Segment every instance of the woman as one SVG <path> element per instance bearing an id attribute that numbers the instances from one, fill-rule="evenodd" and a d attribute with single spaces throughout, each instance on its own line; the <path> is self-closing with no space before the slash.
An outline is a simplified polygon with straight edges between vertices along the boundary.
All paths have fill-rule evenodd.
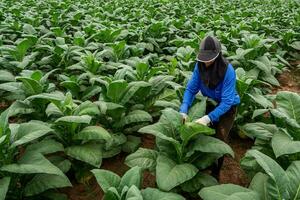
<path id="1" fill-rule="evenodd" d="M 214 37 L 208 36 L 200 43 L 200 51 L 198 55 L 197 60 L 192 76 L 187 85 L 180 110 L 184 121 L 186 120 L 189 107 L 190 107 L 197 93 L 201 91 L 202 95 L 209 97 L 217 102 L 217 106 L 208 105 L 206 111 L 206 115 L 195 121 L 206 126 L 210 124 L 216 129 L 216 137 L 228 143 L 228 135 L 233 125 L 236 112 L 236 107 L 240 102 L 240 98 L 236 90 L 236 77 L 234 68 L 222 55 L 220 42 Z M 218 165 L 213 170 L 213 174 L 217 179 L 223 162 L 223 158 L 218 160 Z"/>

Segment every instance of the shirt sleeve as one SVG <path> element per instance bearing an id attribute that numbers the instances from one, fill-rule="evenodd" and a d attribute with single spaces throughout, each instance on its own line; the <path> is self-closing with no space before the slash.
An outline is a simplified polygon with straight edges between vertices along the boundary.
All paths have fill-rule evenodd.
<path id="1" fill-rule="evenodd" d="M 235 94 L 236 76 L 235 71 L 233 67 L 228 66 L 228 69 L 225 75 L 223 85 L 221 92 L 221 101 L 217 107 L 212 111 L 208 114 L 208 115 L 212 122 L 218 122 L 220 117 L 221 116 L 227 112 L 231 107 L 234 101 L 236 93 Z"/>
<path id="2" fill-rule="evenodd" d="M 187 84 L 185 92 L 184 91 L 183 101 L 180 108 L 180 112 L 185 113 L 187 113 L 189 108 L 193 102 L 196 94 L 199 92 L 200 88 L 200 83 L 199 70 L 197 64 L 196 62 L 194 70 L 190 79 Z"/>

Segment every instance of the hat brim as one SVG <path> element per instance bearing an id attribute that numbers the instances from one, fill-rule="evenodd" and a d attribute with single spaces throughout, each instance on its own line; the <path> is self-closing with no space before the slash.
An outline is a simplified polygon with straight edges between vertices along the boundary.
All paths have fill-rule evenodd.
<path id="1" fill-rule="evenodd" d="M 207 62 L 215 60 L 218 56 L 219 54 L 219 52 L 207 52 L 203 51 L 205 52 L 200 52 L 197 57 L 197 60 L 201 62 Z"/>

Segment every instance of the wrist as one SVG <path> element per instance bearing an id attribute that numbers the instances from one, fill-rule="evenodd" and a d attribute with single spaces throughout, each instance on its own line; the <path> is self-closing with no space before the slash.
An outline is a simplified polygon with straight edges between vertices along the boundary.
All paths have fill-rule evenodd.
<path id="1" fill-rule="evenodd" d="M 203 116 L 204 121 L 208 123 L 207 124 L 211 122 L 211 120 L 209 116 L 208 115 L 204 115 L 206 116 Z"/>
<path id="2" fill-rule="evenodd" d="M 180 113 L 181 115 L 186 118 L 188 116 L 187 113 L 181 112 Z"/>

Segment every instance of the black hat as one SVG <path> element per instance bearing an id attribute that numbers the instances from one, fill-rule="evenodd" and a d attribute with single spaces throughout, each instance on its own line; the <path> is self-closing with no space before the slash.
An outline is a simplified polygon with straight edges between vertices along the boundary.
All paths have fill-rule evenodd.
<path id="1" fill-rule="evenodd" d="M 211 36 L 207 36 L 202 40 L 200 44 L 200 48 L 199 53 L 197 57 L 197 60 L 201 62 L 206 62 L 211 61 L 218 57 L 218 56 L 221 51 L 221 44 L 217 39 L 217 38 Z"/>

